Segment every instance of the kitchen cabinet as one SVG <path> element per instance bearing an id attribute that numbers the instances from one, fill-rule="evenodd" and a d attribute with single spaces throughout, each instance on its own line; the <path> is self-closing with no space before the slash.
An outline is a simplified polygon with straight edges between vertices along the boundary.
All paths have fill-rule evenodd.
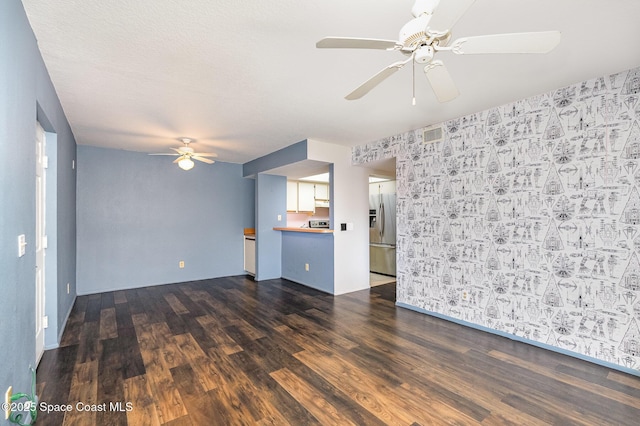
<path id="1" fill-rule="evenodd" d="M 380 183 L 380 192 L 383 193 L 396 193 L 396 182 L 395 180 L 391 180 L 389 181 L 385 181 Z"/>
<path id="2" fill-rule="evenodd" d="M 256 250 L 255 235 L 245 235 L 244 240 L 244 270 L 251 274 L 251 275 L 255 276 L 256 272 Z"/>
<path id="3" fill-rule="evenodd" d="M 328 207 L 328 202 L 330 194 L 329 184 L 297 181 L 287 181 L 287 194 L 286 207 L 288 212 L 315 212 L 315 207 Z"/>
<path id="4" fill-rule="evenodd" d="M 396 193 L 396 180 L 390 180 L 388 181 L 378 182 L 370 184 L 370 195 L 377 195 L 381 193 L 386 194 L 392 193 Z"/>
<path id="5" fill-rule="evenodd" d="M 315 184 L 307 182 L 298 182 L 298 211 L 303 212 L 311 212 L 315 211 Z"/>
<path id="6" fill-rule="evenodd" d="M 315 185 L 315 199 L 318 200 L 329 200 L 329 184 L 317 183 Z"/>
<path id="7" fill-rule="evenodd" d="M 287 191 L 286 208 L 288 212 L 298 212 L 298 181 L 287 181 Z"/>

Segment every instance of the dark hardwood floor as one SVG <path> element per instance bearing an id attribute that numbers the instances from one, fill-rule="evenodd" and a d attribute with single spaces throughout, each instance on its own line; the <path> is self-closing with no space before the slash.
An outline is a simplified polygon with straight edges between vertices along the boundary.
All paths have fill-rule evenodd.
<path id="1" fill-rule="evenodd" d="M 70 411 L 40 412 L 37 425 L 255 425 L 404 425 L 477 424 L 640 425 L 640 378 L 400 308 L 394 307 L 395 284 L 382 285 L 365 291 L 334 297 L 281 279 L 257 283 L 242 276 L 114 292 L 78 297 L 59 348 L 45 353 L 37 372 L 40 404 L 71 404 Z"/>

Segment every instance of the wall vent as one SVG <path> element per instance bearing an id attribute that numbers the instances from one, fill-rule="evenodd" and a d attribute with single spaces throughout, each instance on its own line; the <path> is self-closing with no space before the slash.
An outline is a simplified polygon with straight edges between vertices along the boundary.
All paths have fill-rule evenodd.
<path id="1" fill-rule="evenodd" d="M 428 127 L 424 130 L 423 137 L 423 143 L 433 143 L 442 141 L 444 139 L 444 135 L 443 130 L 441 126 L 435 127 Z"/>

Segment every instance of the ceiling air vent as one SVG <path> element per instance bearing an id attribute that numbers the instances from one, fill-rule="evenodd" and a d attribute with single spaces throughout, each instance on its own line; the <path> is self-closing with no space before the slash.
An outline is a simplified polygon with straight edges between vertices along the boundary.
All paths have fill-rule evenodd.
<path id="1" fill-rule="evenodd" d="M 442 141 L 444 137 L 443 130 L 441 126 L 435 127 L 428 127 L 424 130 L 423 137 L 423 143 L 431 143 L 438 142 Z"/>

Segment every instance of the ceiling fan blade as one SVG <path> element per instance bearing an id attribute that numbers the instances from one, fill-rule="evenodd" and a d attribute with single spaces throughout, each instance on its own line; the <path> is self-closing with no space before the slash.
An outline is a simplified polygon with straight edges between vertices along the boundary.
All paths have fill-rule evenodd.
<path id="1" fill-rule="evenodd" d="M 218 154 L 214 153 L 198 153 L 200 152 L 192 154 L 195 156 L 208 157 L 218 157 Z"/>
<path id="2" fill-rule="evenodd" d="M 401 68 L 410 61 L 413 60 L 413 56 L 405 61 L 396 62 L 383 69 L 372 77 L 349 94 L 344 99 L 350 100 L 354 100 L 359 99 L 365 95 L 371 90 L 387 78 L 393 74 Z"/>
<path id="3" fill-rule="evenodd" d="M 180 156 L 174 160 L 173 163 L 178 163 L 184 159 L 186 159 L 189 157 L 185 156 Z"/>
<path id="4" fill-rule="evenodd" d="M 440 1 L 434 12 L 427 29 L 429 33 L 445 33 L 451 30 L 458 21 L 473 4 L 476 0 L 440 0 Z"/>
<path id="5" fill-rule="evenodd" d="M 457 39 L 451 45 L 451 51 L 456 54 L 474 54 L 517 53 L 547 53 L 552 50 L 559 44 L 561 37 L 561 31 L 547 31 L 545 32 L 535 32 L 502 34 L 468 37 Z"/>
<path id="6" fill-rule="evenodd" d="M 194 160 L 197 160 L 208 164 L 212 164 L 216 161 L 211 160 L 207 158 L 201 157 L 197 155 L 194 155 L 190 157 Z"/>
<path id="7" fill-rule="evenodd" d="M 459 95 L 459 91 L 447 69 L 442 61 L 437 60 L 431 62 L 424 67 L 425 74 L 437 98 L 440 103 L 451 101 Z"/>
<path id="8" fill-rule="evenodd" d="M 440 0 L 416 0 L 412 9 L 412 14 L 414 17 L 418 17 L 424 14 L 432 15 L 434 11 L 437 7 Z"/>
<path id="9" fill-rule="evenodd" d="M 399 49 L 403 46 L 399 42 L 391 40 L 360 38 L 338 37 L 326 37 L 316 43 L 316 48 L 351 48 L 370 49 L 393 50 Z"/>

